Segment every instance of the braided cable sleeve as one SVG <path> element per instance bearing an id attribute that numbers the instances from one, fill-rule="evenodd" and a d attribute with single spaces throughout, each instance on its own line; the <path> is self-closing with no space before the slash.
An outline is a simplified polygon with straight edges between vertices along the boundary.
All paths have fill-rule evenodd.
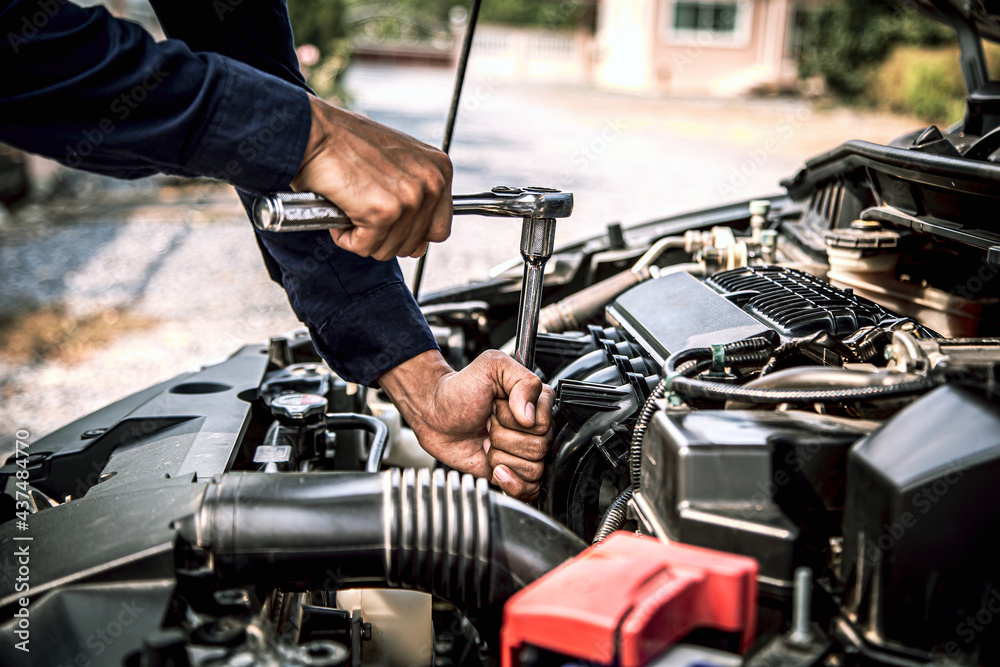
<path id="1" fill-rule="evenodd" d="M 926 392 L 939 384 L 928 378 L 889 385 L 879 385 L 838 389 L 808 390 L 789 390 L 755 389 L 674 376 L 670 384 L 670 389 L 683 395 L 721 401 L 733 400 L 737 401 L 773 405 L 782 404 L 805 405 L 863 401 L 903 397 Z"/>
<path id="2" fill-rule="evenodd" d="M 643 437 L 650 421 L 657 408 L 656 401 L 665 397 L 669 388 L 669 379 L 677 375 L 669 375 L 658 384 L 644 404 L 633 429 L 629 451 L 630 483 L 633 490 L 638 490 L 640 482 L 641 470 L 641 451 Z M 701 361 L 689 361 L 680 366 L 677 372 L 680 375 L 692 374 L 696 375 L 711 366 L 711 360 L 703 360 Z"/>
<path id="3" fill-rule="evenodd" d="M 615 498 L 602 517 L 599 523 L 598 529 L 593 540 L 593 544 L 597 544 L 603 541 L 614 532 L 621 529 L 625 522 L 628 501 L 633 497 L 634 493 L 632 486 L 628 487 Z"/>

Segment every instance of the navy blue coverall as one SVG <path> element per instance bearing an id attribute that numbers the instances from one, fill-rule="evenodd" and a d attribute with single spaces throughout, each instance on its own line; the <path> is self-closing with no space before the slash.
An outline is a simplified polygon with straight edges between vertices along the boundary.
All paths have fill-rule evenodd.
<path id="1" fill-rule="evenodd" d="M 285 0 L 151 0 L 168 40 L 157 42 L 138 24 L 115 18 L 102 7 L 83 8 L 63 0 L 0 0 L 0 141 L 80 169 L 130 180 L 158 173 L 219 178 L 235 185 L 245 206 L 260 192 L 288 189 L 302 159 L 311 125 L 308 89 L 298 69 Z M 294 312 L 310 330 L 318 351 L 343 378 L 370 385 L 383 373 L 425 350 L 437 348 L 432 334 L 403 281 L 398 263 L 362 258 L 337 247 L 326 232 L 266 233 L 256 232 L 270 276 L 284 287 Z"/>

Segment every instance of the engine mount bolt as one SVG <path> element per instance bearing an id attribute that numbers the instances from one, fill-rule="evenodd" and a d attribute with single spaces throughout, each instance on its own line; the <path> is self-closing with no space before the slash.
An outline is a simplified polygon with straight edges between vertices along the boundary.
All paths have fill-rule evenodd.
<path id="1" fill-rule="evenodd" d="M 795 570 L 794 576 L 795 580 L 792 614 L 792 627 L 787 639 L 790 644 L 800 646 L 809 645 L 812 639 L 811 615 L 812 571 L 806 567 L 800 567 Z"/>

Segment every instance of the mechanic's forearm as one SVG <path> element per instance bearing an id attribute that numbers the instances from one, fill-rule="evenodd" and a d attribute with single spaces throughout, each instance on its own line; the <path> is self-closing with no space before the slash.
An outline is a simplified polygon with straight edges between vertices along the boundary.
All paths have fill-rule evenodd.
<path id="1" fill-rule="evenodd" d="M 454 372 L 445 360 L 439 350 L 435 349 L 421 353 L 397 366 L 379 377 L 379 385 L 389 396 L 406 421 L 419 430 L 419 425 L 428 422 L 433 415 L 429 414 L 434 405 L 434 390 L 442 377 Z"/>
<path id="2" fill-rule="evenodd" d="M 453 372 L 437 350 L 415 356 L 380 376 L 381 384 L 416 434 L 422 447 L 443 463 L 458 470 L 491 480 L 509 494 L 526 499 L 537 495 L 544 466 L 544 459 L 552 438 L 551 428 L 552 390 L 544 386 L 539 378 L 505 354 L 494 350 L 486 351 L 459 372 Z"/>
<path id="3" fill-rule="evenodd" d="M 0 90 L 0 140 L 72 166 L 117 177 L 132 178 L 161 173 L 220 178 L 252 192 L 285 187 L 298 170 L 311 123 L 306 90 L 215 53 L 195 53 L 176 39 L 157 42 L 137 24 L 113 18 L 103 7 L 83 8 L 70 3 L 54 2 L 42 22 L 38 2 L 13 0 L 0 13 L 0 33 L 7 36 L 0 52 L 0 71 L 4 71 L 4 85 Z"/>

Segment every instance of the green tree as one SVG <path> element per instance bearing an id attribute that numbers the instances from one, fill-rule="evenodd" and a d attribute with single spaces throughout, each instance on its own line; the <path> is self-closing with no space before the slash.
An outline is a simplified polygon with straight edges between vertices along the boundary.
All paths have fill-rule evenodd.
<path id="1" fill-rule="evenodd" d="M 481 9 L 481 20 L 500 23 L 553 28 L 569 28 L 588 21 L 592 16 L 596 2 L 592 0 L 485 0 Z"/>
<path id="2" fill-rule="evenodd" d="M 350 41 L 344 17 L 345 11 L 345 0 L 287 0 L 289 14 L 296 46 L 311 44 L 320 50 L 320 61 L 314 66 L 306 69 L 307 80 L 320 97 L 346 97 L 342 88 L 342 77 L 350 62 Z"/>
<path id="3" fill-rule="evenodd" d="M 480 21 L 553 28 L 564 27 L 572 27 L 591 20 L 596 8 L 596 0 L 484 0 L 481 6 Z M 467 10 L 470 6 L 469 0 L 346 0 L 351 7 L 368 6 L 382 6 L 388 14 L 394 12 L 412 15 L 423 15 L 434 21 L 447 23 L 450 11 L 457 6 Z"/>
<path id="4" fill-rule="evenodd" d="M 296 45 L 311 44 L 317 46 L 324 55 L 337 50 L 348 36 L 344 20 L 345 4 L 344 0 L 287 0 L 288 9 Z"/>
<path id="5" fill-rule="evenodd" d="M 893 0 L 835 0 L 811 13 L 805 24 L 800 72 L 804 76 L 820 75 L 824 78 L 830 92 L 846 100 L 858 100 L 865 92 L 875 68 L 886 59 L 893 47 L 902 44 L 933 46 L 951 43 L 955 38 L 952 30 Z"/>

